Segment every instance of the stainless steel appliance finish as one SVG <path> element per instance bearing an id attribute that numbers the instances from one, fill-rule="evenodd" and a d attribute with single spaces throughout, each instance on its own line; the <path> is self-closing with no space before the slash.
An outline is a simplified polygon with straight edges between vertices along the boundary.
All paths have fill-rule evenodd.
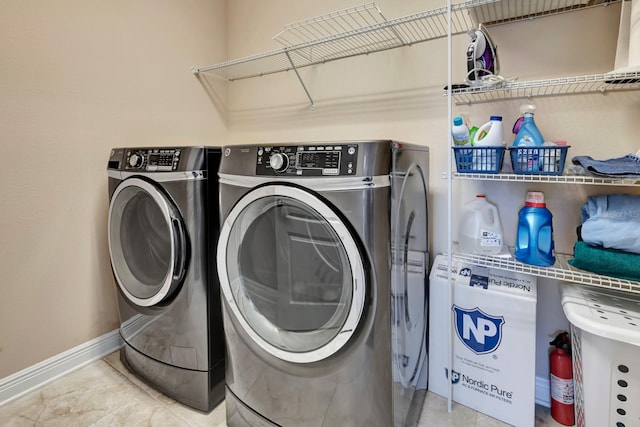
<path id="1" fill-rule="evenodd" d="M 427 359 L 426 349 L 428 278 L 428 148 L 389 141 L 340 141 L 281 145 L 224 147 L 219 174 L 222 224 L 217 255 L 227 347 L 226 392 L 227 423 L 230 427 L 251 425 L 358 426 L 403 426 L 416 424 L 426 391 Z"/>
<path id="2" fill-rule="evenodd" d="M 121 322 L 120 333 L 124 341 L 121 359 L 130 370 L 158 390 L 180 402 L 203 411 L 209 411 L 224 399 L 224 343 L 220 295 L 215 262 L 215 252 L 219 227 L 218 183 L 217 174 L 221 153 L 220 148 L 198 147 L 158 148 L 115 148 L 111 152 L 108 164 L 109 196 L 108 236 L 112 269 L 116 283 L 118 309 Z"/>

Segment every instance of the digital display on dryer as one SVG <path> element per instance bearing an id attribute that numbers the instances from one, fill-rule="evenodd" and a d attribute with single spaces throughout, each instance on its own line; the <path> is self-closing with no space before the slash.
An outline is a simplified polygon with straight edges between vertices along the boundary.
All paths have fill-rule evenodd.
<path id="1" fill-rule="evenodd" d="M 335 151 L 327 152 L 310 152 L 304 151 L 297 153 L 297 167 L 300 169 L 318 169 L 331 171 L 335 171 L 335 174 L 338 174 L 340 163 L 340 152 Z"/>
<path id="2" fill-rule="evenodd" d="M 297 146 L 265 146 L 257 148 L 256 175 L 283 176 L 295 177 L 304 176 L 346 176 L 355 175 L 357 170 L 358 144 L 348 144 L 314 145 L 310 144 Z"/>

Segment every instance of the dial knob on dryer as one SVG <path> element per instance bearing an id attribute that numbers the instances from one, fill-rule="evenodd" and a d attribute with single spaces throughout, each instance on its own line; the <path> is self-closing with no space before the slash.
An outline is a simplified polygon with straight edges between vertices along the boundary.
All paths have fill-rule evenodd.
<path id="1" fill-rule="evenodd" d="M 274 171 L 278 172 L 282 172 L 286 170 L 288 166 L 288 158 L 285 154 L 281 153 L 275 153 L 270 156 L 269 160 L 269 164 Z"/>
<path id="2" fill-rule="evenodd" d="M 143 164 L 144 160 L 143 156 L 139 153 L 133 153 L 129 158 L 129 165 L 132 167 L 141 167 Z"/>

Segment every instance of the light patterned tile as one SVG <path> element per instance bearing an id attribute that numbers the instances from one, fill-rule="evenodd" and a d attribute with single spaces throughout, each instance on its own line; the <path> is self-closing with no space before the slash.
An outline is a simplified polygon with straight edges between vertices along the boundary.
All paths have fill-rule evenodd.
<path id="1" fill-rule="evenodd" d="M 112 427 L 116 426 L 137 427 L 183 427 L 186 425 L 184 420 L 174 414 L 165 407 L 161 406 L 157 406 L 141 405 L 135 402 L 132 402 L 122 407 L 111 412 L 89 427 Z"/>
<path id="2" fill-rule="evenodd" d="M 226 414 L 225 403 L 223 402 L 207 414 L 187 407 L 178 403 L 173 403 L 166 408 L 173 414 L 182 420 L 190 426 L 195 427 L 226 427 Z"/>
<path id="3" fill-rule="evenodd" d="M 550 409 L 537 404 L 535 412 L 536 422 L 536 427 L 563 427 L 563 425 L 555 421 L 552 417 L 550 413 Z"/>
<path id="4" fill-rule="evenodd" d="M 0 417 L 0 425 L 18 424 L 27 425 L 25 421 L 31 422 L 35 425 L 58 426 L 67 426 L 74 425 L 87 426 L 97 422 L 113 411 L 131 402 L 135 402 L 140 406 L 154 406 L 155 401 L 131 387 L 131 383 L 101 360 L 71 373 L 26 395 L 15 401 L 3 406 Z"/>
<path id="5" fill-rule="evenodd" d="M 45 408 L 45 405 L 37 392 L 35 391 L 23 396 L 11 402 L 0 407 L 0 426 L 33 426 L 38 419 Z"/>
<path id="6" fill-rule="evenodd" d="M 435 426 L 460 427 L 468 427 L 475 426 L 478 415 L 476 411 L 452 401 L 452 412 L 448 413 L 447 403 L 447 399 L 430 392 L 428 392 L 426 398 L 418 424 L 419 427 Z"/>
<path id="7" fill-rule="evenodd" d="M 477 421 L 476 423 L 476 427 L 507 427 L 511 425 L 506 423 L 482 413 L 478 413 Z"/>
<path id="8" fill-rule="evenodd" d="M 134 385 L 153 398 L 166 405 L 173 403 L 173 400 L 159 391 L 155 389 L 137 377 L 125 367 L 120 358 L 120 352 L 116 351 L 102 359 L 118 372 L 124 376 Z"/>

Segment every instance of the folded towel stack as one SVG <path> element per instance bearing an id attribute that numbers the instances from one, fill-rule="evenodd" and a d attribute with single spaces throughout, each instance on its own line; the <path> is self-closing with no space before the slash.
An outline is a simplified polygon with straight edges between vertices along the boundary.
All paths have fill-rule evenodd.
<path id="1" fill-rule="evenodd" d="M 577 241 L 574 246 L 574 258 L 567 262 L 577 268 L 603 275 L 629 280 L 640 281 L 640 255 L 613 249 L 607 249 L 590 245 L 581 241 Z"/>
<path id="2" fill-rule="evenodd" d="M 640 281 L 640 196 L 625 194 L 590 196 L 586 204 L 582 208 L 582 224 L 579 228 L 579 240 L 574 246 L 574 258 L 568 262 L 577 268 L 604 275 L 626 279 Z"/>
<path id="3" fill-rule="evenodd" d="M 588 197 L 587 203 L 582 206 L 582 221 L 581 234 L 582 240 L 591 245 L 620 250 L 640 254 L 640 196 L 625 194 L 608 194 Z"/>

